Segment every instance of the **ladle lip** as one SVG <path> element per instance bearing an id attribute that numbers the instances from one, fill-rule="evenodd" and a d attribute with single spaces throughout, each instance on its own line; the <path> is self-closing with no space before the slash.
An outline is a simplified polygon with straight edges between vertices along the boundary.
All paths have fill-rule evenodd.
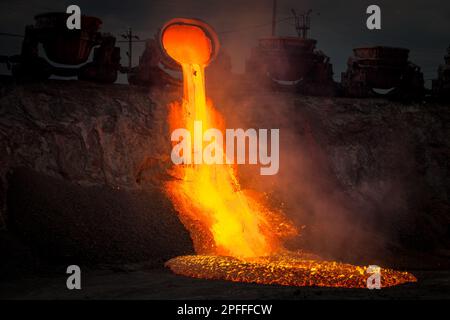
<path id="1" fill-rule="evenodd" d="M 211 44 L 212 48 L 210 57 L 208 61 L 207 65 L 211 63 L 217 56 L 220 48 L 220 43 L 217 34 L 213 28 L 208 24 L 201 19 L 193 18 L 173 18 L 164 24 L 159 33 L 159 44 L 162 51 L 166 58 L 173 60 L 173 58 L 169 55 L 164 47 L 162 39 L 163 39 L 163 35 L 167 28 L 173 25 L 186 25 L 195 26 L 201 28 L 205 33 L 207 37 L 211 40 Z"/>

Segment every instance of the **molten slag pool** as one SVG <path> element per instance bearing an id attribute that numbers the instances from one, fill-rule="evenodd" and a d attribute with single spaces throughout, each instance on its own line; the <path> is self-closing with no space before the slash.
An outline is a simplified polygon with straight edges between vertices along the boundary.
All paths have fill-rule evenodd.
<path id="1" fill-rule="evenodd" d="M 367 273 L 367 267 L 357 266 L 331 261 L 313 260 L 299 256 L 293 253 L 249 259 L 240 259 L 231 257 L 198 255 L 175 257 L 165 264 L 175 273 L 197 278 L 228 280 L 232 281 L 265 284 L 274 284 L 290 286 L 311 286 L 357 288 L 367 288 L 367 278 L 372 274 Z M 417 282 L 416 278 L 410 273 L 381 268 L 379 271 L 382 288 L 409 282 Z"/>
<path id="2" fill-rule="evenodd" d="M 170 173 L 175 179 L 166 183 L 165 187 L 168 194 L 180 216 L 180 219 L 189 231 L 198 255 L 176 257 L 165 264 L 175 273 L 196 278 L 217 279 L 245 282 L 301 286 L 358 287 L 366 287 L 366 281 L 370 274 L 366 273 L 366 268 L 332 261 L 323 261 L 297 253 L 287 251 L 282 244 L 284 239 L 296 235 L 297 231 L 292 222 L 282 212 L 269 208 L 262 197 L 256 193 L 244 192 L 241 188 L 233 166 L 225 164 L 197 164 L 193 165 L 174 165 Z M 199 20 L 177 18 L 170 21 L 162 28 L 160 41 L 165 53 L 181 65 L 183 73 L 183 82 L 184 94 L 181 102 L 174 102 L 170 105 L 169 120 L 170 129 L 185 128 L 193 133 L 195 121 L 201 121 L 203 131 L 213 128 L 225 129 L 225 118 L 206 100 L 205 85 L 205 67 L 216 57 L 219 47 L 219 42 L 216 34 L 210 26 Z M 382 269 L 381 274 L 382 286 L 391 286 L 407 282 L 417 281 L 414 276 L 406 272 Z M 191 153 L 194 158 L 196 150 L 192 147 Z"/>

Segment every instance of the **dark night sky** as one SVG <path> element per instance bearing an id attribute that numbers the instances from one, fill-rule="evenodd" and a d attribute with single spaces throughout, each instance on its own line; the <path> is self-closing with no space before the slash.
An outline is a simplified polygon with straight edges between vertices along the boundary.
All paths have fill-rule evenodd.
<path id="1" fill-rule="evenodd" d="M 311 37 L 318 40 L 318 48 L 330 56 L 337 76 L 343 70 L 353 47 L 379 44 L 411 48 L 410 59 L 422 67 L 426 79 L 435 78 L 437 65 L 442 63 L 445 50 L 450 44 L 450 0 L 398 0 L 394 1 L 338 0 L 279 0 L 278 19 L 291 16 L 290 8 L 294 8 L 299 12 L 313 8 Z M 151 37 L 162 24 L 169 19 L 178 16 L 201 18 L 211 24 L 218 32 L 227 31 L 236 31 L 219 34 L 223 45 L 231 55 L 234 69 L 239 72 L 243 71 L 245 58 L 248 56 L 250 48 L 256 44 L 256 39 L 270 34 L 272 0 L 111 0 L 107 1 L 81 0 L 76 1 L 56 0 L 18 0 L 10 1 L 0 0 L 0 32 L 23 33 L 24 25 L 33 23 L 34 14 L 50 11 L 64 11 L 69 4 L 76 4 L 80 6 L 83 14 L 98 16 L 103 20 L 102 31 L 110 32 L 117 36 L 130 26 L 142 38 Z M 366 15 L 365 10 L 369 4 L 378 4 L 382 10 L 382 31 L 369 31 L 365 26 Z M 1 45 L 0 54 L 7 55 L 18 53 L 20 49 L 20 39 L 0 37 Z M 278 35 L 295 35 L 292 19 L 278 24 Z M 134 60 L 135 64 L 145 45 L 136 42 Z M 126 64 L 125 56 L 126 46 L 122 45 L 122 63 Z M 2 65 L 0 72 L 5 70 Z"/>

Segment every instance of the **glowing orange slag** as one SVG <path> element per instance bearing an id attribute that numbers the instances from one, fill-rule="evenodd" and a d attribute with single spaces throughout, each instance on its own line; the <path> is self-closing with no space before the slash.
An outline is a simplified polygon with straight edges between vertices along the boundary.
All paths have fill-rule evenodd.
<path id="1" fill-rule="evenodd" d="M 311 274 L 311 270 L 300 257 L 290 254 L 282 247 L 282 240 L 297 233 L 296 229 L 283 213 L 269 208 L 258 196 L 243 191 L 240 187 L 233 167 L 229 165 L 218 165 L 198 164 L 172 166 L 171 175 L 176 178 L 166 183 L 166 190 L 180 216 L 181 220 L 190 232 L 198 256 L 186 256 L 172 259 L 166 265 L 176 273 L 203 278 L 227 279 L 236 281 L 298 285 L 315 284 L 302 278 L 297 281 L 292 275 Z M 202 121 L 202 131 L 212 128 L 225 129 L 224 120 L 218 112 L 206 99 L 205 88 L 205 69 L 218 47 L 215 36 L 210 27 L 198 20 L 175 19 L 163 28 L 161 40 L 163 47 L 167 54 L 181 65 L 183 73 L 184 95 L 182 103 L 175 102 L 170 105 L 169 120 L 170 129 L 187 128 L 193 137 L 194 121 Z M 334 274 L 360 274 L 360 267 L 348 265 L 344 268 L 335 262 L 333 272 L 326 274 L 327 268 L 316 268 L 323 273 L 320 277 L 331 279 Z M 404 281 L 393 281 L 392 285 L 409 281 L 414 277 L 398 277 Z M 268 257 L 276 258 L 277 263 L 269 263 Z M 276 277 L 263 276 L 271 270 Z M 335 284 L 345 286 L 345 282 L 335 280 Z M 197 150 L 191 149 L 193 159 Z M 290 275 L 292 280 L 281 280 Z M 320 265 L 325 262 L 315 262 Z M 330 280 L 326 285 L 334 282 Z"/>
<path id="2" fill-rule="evenodd" d="M 167 184 L 167 189 L 177 209 L 181 213 L 183 221 L 190 229 L 196 251 L 200 253 L 226 255 L 238 257 L 252 257 L 273 254 L 281 249 L 280 237 L 296 231 L 285 219 L 269 210 L 240 189 L 233 167 L 228 165 L 213 165 L 201 164 L 189 166 L 176 166 L 171 173 L 180 179 Z M 216 110 L 206 102 L 204 69 L 212 57 L 214 44 L 200 26 L 185 24 L 174 24 L 166 28 L 162 36 L 162 43 L 167 53 L 182 66 L 184 82 L 184 98 L 182 104 L 174 103 L 171 107 L 169 119 L 171 130 L 183 127 L 192 132 L 194 120 L 202 121 L 202 131 L 212 128 L 223 128 L 223 121 Z"/>

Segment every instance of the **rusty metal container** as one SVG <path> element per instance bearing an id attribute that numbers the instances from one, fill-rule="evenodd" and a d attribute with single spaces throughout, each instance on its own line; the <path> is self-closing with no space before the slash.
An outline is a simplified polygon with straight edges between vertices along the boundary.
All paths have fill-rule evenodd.
<path id="1" fill-rule="evenodd" d="M 271 38 L 264 38 L 259 40 L 258 46 L 252 49 L 250 58 L 246 61 L 246 71 L 254 73 L 255 72 L 267 75 L 278 80 L 289 81 L 294 81 L 305 77 L 314 67 L 317 60 L 317 56 L 314 51 L 316 44 L 316 40 L 310 39 L 304 39 L 293 37 L 275 37 Z"/>
<path id="2" fill-rule="evenodd" d="M 376 46 L 374 47 L 365 47 L 357 48 L 353 49 L 354 56 L 359 59 L 376 60 L 384 61 L 388 63 L 407 62 L 409 54 L 409 50 L 404 48 L 389 47 L 383 46 Z"/>
<path id="3" fill-rule="evenodd" d="M 357 65 L 354 67 L 361 69 L 361 80 L 365 82 L 368 86 L 375 88 L 388 89 L 400 85 L 403 73 L 408 64 L 409 49 L 388 47 L 377 46 L 375 47 L 356 48 L 353 50 L 354 54 L 354 59 L 352 63 Z"/>
<path id="4" fill-rule="evenodd" d="M 35 24 L 34 28 L 38 39 L 42 43 L 48 58 L 53 62 L 70 65 L 78 65 L 87 61 L 91 51 L 94 46 L 100 43 L 98 30 L 103 22 L 98 18 L 89 16 L 81 16 L 81 30 L 69 30 L 66 26 L 66 22 L 69 14 L 59 12 L 43 13 L 35 16 Z"/>
<path id="5" fill-rule="evenodd" d="M 363 47 L 353 49 L 353 56 L 349 58 L 347 63 L 348 67 L 347 71 L 342 74 L 342 85 L 349 96 L 367 96 L 371 95 L 374 89 L 401 89 L 405 95 L 410 95 L 423 92 L 423 76 L 419 67 L 408 61 L 409 50 L 404 48 L 399 48 L 383 46 L 376 46 L 372 47 Z"/>
<path id="6" fill-rule="evenodd" d="M 434 96 L 438 98 L 442 98 L 446 100 L 450 100 L 450 45 L 447 50 L 447 54 L 444 57 L 445 64 L 439 66 L 438 71 L 438 79 L 433 79 L 432 84 L 432 92 Z"/>
<path id="7" fill-rule="evenodd" d="M 145 49 L 139 60 L 139 65 L 131 70 L 128 74 L 128 81 L 130 84 L 144 86 L 163 86 L 167 84 L 178 86 L 182 86 L 182 73 L 181 66 L 172 59 L 168 57 L 163 53 L 158 39 L 147 39 Z"/>

